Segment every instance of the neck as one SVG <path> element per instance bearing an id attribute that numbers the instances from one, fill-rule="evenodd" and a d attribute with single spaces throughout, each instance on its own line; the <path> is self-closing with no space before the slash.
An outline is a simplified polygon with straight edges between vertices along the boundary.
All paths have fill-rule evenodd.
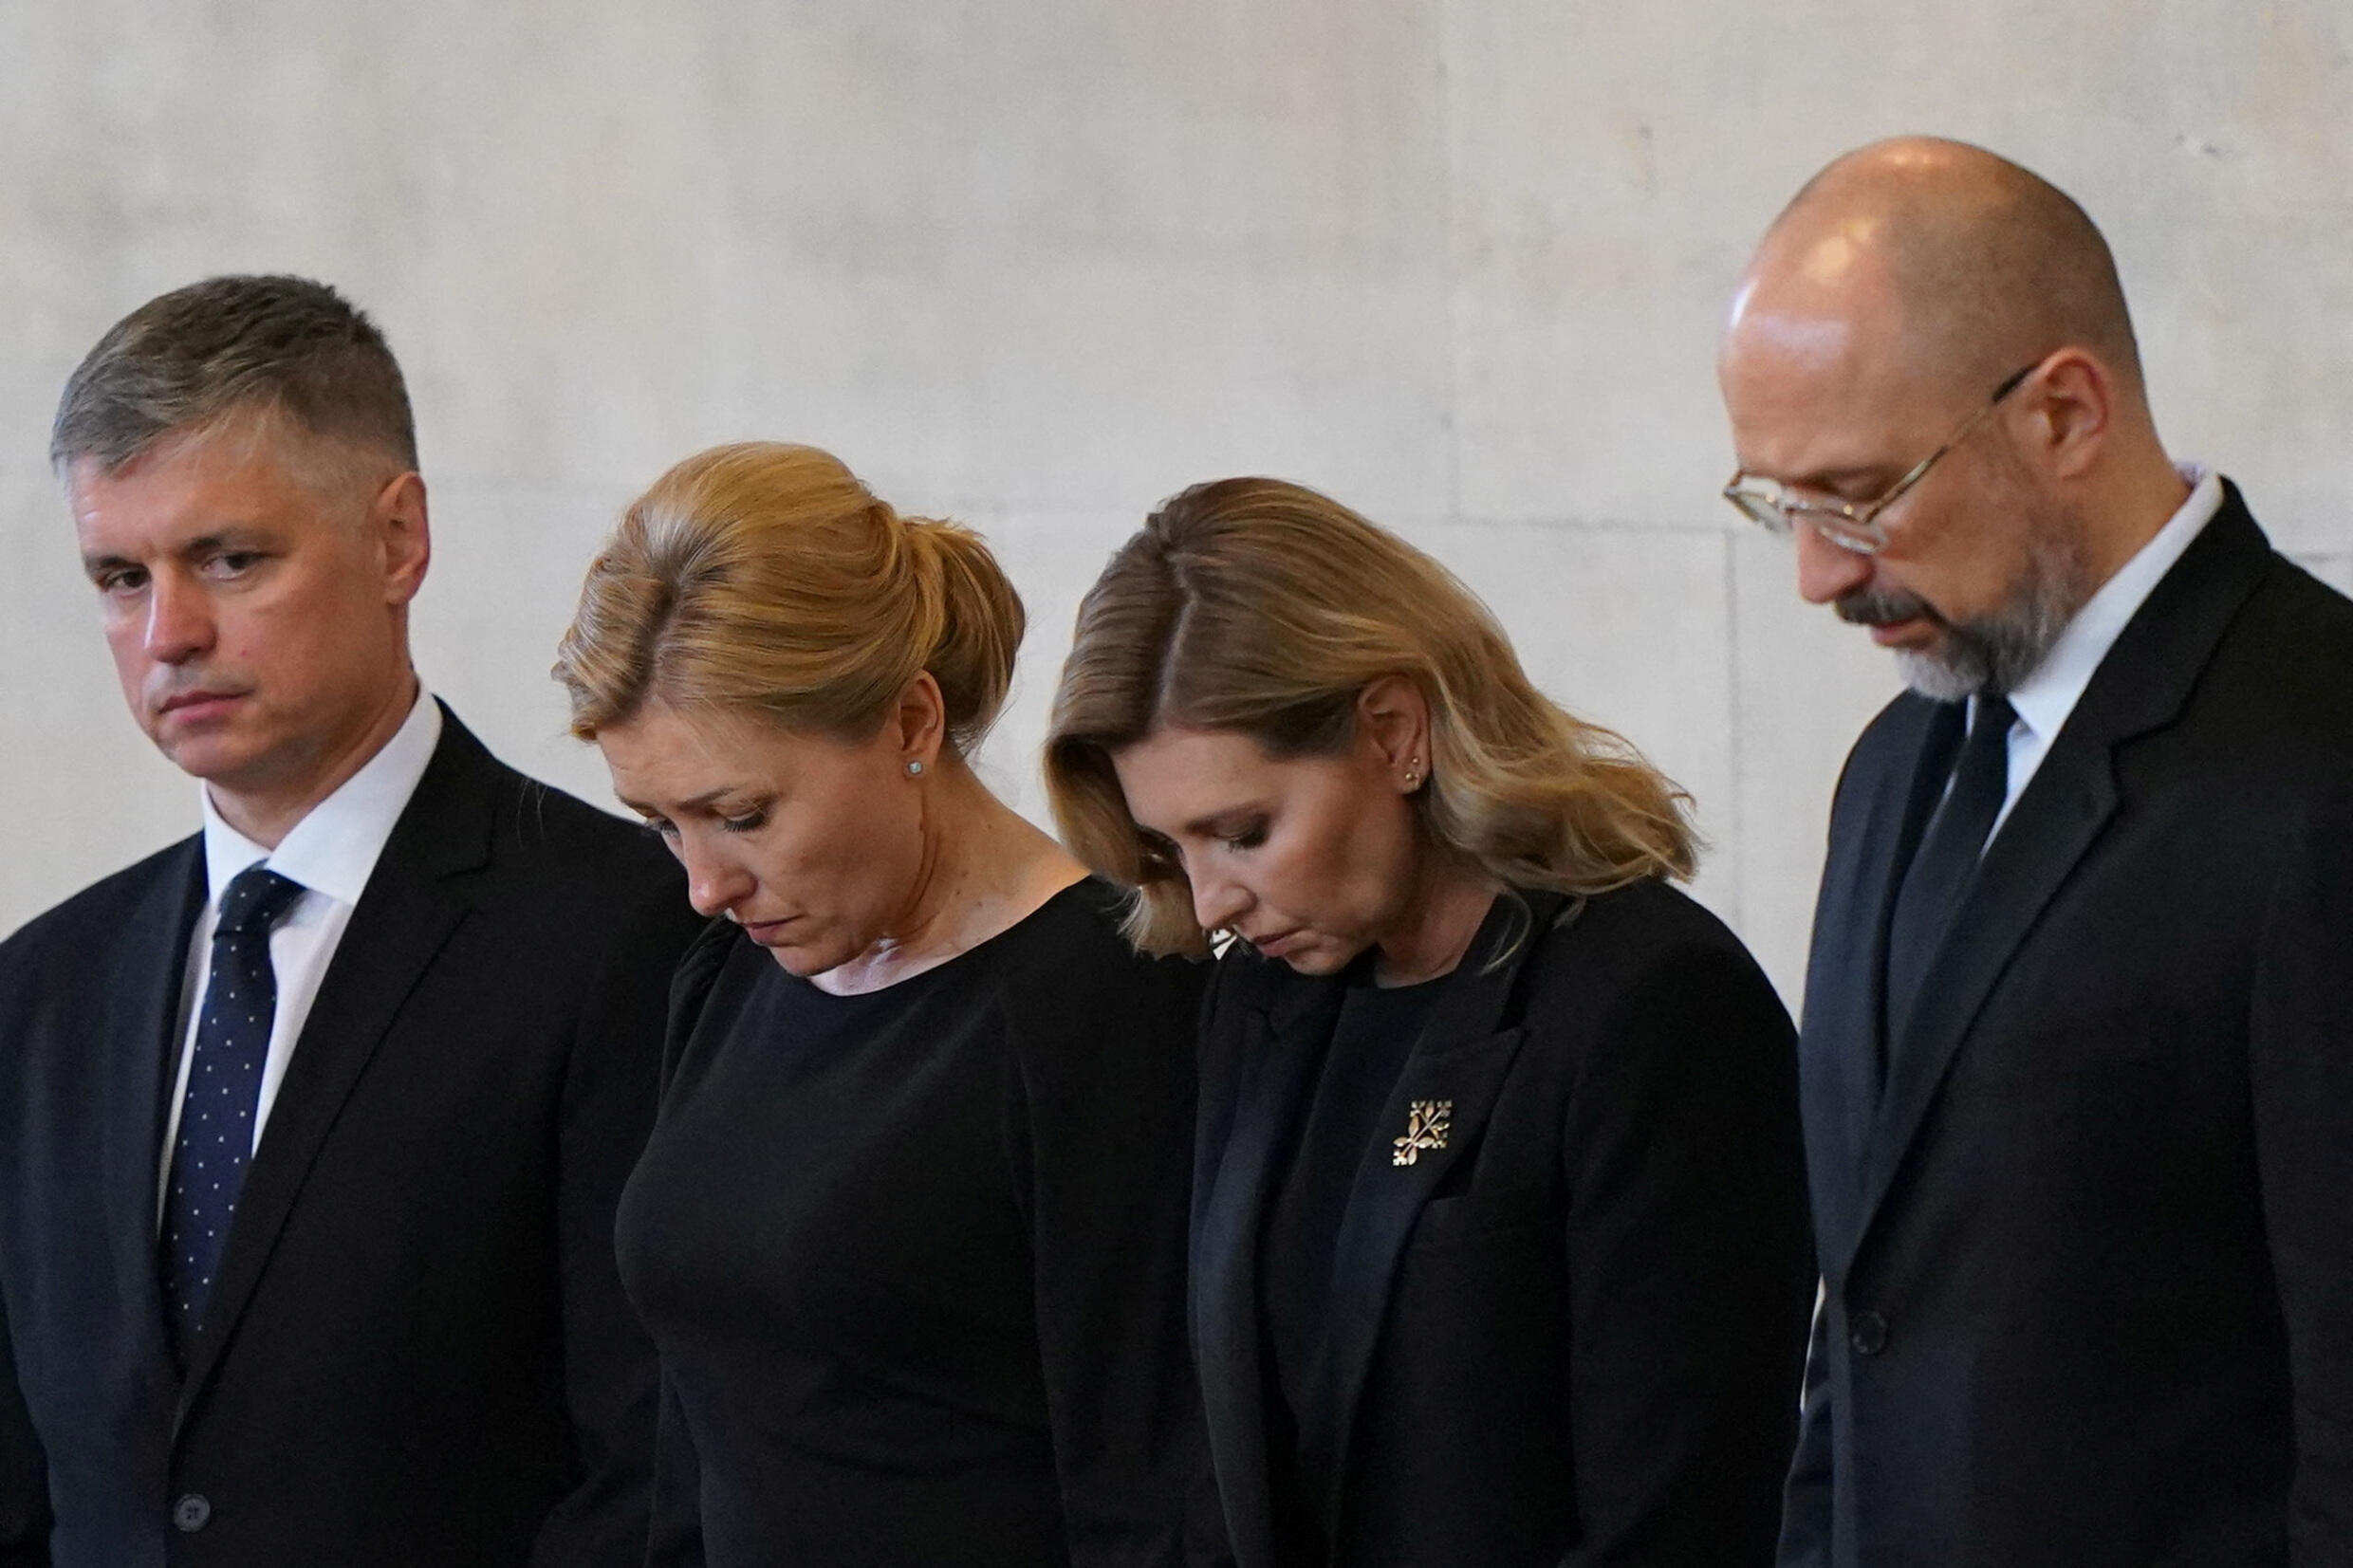
<path id="1" fill-rule="evenodd" d="M 1376 947 L 1375 985 L 1392 987 L 1416 984 L 1450 973 L 1462 962 L 1498 891 L 1496 883 L 1482 872 L 1434 851 L 1427 855 L 1406 906 L 1405 917 L 1399 929 L 1380 938 Z"/>
<path id="2" fill-rule="evenodd" d="M 1005 932 L 1086 873 L 1049 838 L 993 796 L 961 761 L 942 757 L 928 791 L 921 828 L 926 845 L 921 868 L 902 913 L 872 947 L 849 962 L 812 978 L 818 987 L 843 996 L 879 989 L 936 966 Z"/>
<path id="3" fill-rule="evenodd" d="M 206 784 L 213 808 L 228 824 L 253 842 L 274 851 L 298 823 L 371 761 L 403 726 L 417 700 L 419 685 L 413 671 L 404 670 L 403 677 L 348 737 L 326 744 L 298 779 L 248 787 L 213 781 Z"/>
<path id="4" fill-rule="evenodd" d="M 2095 493 L 2088 509 L 2087 563 L 2094 587 L 2106 582 L 2163 528 L 2192 491 L 2151 434 L 2138 447 L 2131 459 Z"/>

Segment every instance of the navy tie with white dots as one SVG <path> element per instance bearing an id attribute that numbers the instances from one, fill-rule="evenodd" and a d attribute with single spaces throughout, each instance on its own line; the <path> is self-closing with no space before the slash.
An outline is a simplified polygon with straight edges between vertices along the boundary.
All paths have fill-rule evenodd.
<path id="1" fill-rule="evenodd" d="M 160 1245 L 165 1303 L 176 1347 L 184 1365 L 196 1337 L 254 1143 L 254 1118 L 276 1006 L 276 982 L 269 950 L 270 932 L 306 891 L 299 883 L 257 864 L 237 875 L 225 890 L 212 941 L 210 968 L 176 1141 Z"/>

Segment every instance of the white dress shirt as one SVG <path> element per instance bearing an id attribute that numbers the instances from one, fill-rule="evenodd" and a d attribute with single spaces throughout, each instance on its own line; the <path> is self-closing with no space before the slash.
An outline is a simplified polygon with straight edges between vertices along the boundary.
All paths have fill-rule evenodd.
<path id="1" fill-rule="evenodd" d="M 209 895 L 195 926 L 187 954 L 179 1021 L 180 1059 L 168 1114 L 157 1185 L 158 1225 L 195 1042 L 195 1029 L 210 972 L 210 949 L 221 898 L 233 877 L 261 862 L 306 889 L 272 931 L 269 950 L 278 996 L 252 1124 L 256 1147 L 321 982 L 373 869 L 434 754 L 443 727 L 439 706 L 421 686 L 417 700 L 401 728 L 360 770 L 301 820 L 272 852 L 248 839 L 221 818 L 207 788 L 200 788 Z"/>
<path id="2" fill-rule="evenodd" d="M 2188 464 L 2179 469 L 2192 492 L 2166 524 L 2094 594 L 2065 629 L 2034 671 L 2008 695 L 2017 716 L 2008 737 L 2008 785 L 2006 799 L 1987 841 L 2000 829 L 2118 637 L 2157 585 L 2215 515 L 2223 501 L 2222 478 L 2201 465 Z M 1970 716 L 1973 722 L 1976 698 L 1972 697 Z"/>

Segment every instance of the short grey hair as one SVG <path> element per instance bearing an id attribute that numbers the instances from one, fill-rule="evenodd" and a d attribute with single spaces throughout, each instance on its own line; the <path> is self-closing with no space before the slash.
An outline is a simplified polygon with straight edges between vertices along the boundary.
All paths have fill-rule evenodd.
<path id="1" fill-rule="evenodd" d="M 110 476 L 166 437 L 213 430 L 241 416 L 273 417 L 327 444 L 380 455 L 410 470 L 417 466 L 414 423 L 401 372 L 380 330 L 367 316 L 326 285 L 293 275 L 216 276 L 157 296 L 116 323 L 93 347 L 65 383 L 52 429 L 49 457 L 61 475 L 86 460 Z"/>

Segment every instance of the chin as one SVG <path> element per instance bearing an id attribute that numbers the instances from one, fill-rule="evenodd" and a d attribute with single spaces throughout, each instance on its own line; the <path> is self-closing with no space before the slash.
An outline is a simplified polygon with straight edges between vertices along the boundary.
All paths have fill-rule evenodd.
<path id="1" fill-rule="evenodd" d="M 847 956 L 798 947 L 770 946 L 768 950 L 778 966 L 796 978 L 809 979 L 837 968 L 849 960 Z"/>
<path id="2" fill-rule="evenodd" d="M 1317 944 L 1312 944 L 1279 955 L 1278 960 L 1302 975 L 1324 976 L 1338 974 L 1346 969 L 1361 949 L 1343 950 Z"/>
<path id="3" fill-rule="evenodd" d="M 186 775 L 233 792 L 245 786 L 251 778 L 266 771 L 259 766 L 268 754 L 265 748 L 226 734 L 201 732 L 177 737 L 151 735 L 158 750 Z"/>

